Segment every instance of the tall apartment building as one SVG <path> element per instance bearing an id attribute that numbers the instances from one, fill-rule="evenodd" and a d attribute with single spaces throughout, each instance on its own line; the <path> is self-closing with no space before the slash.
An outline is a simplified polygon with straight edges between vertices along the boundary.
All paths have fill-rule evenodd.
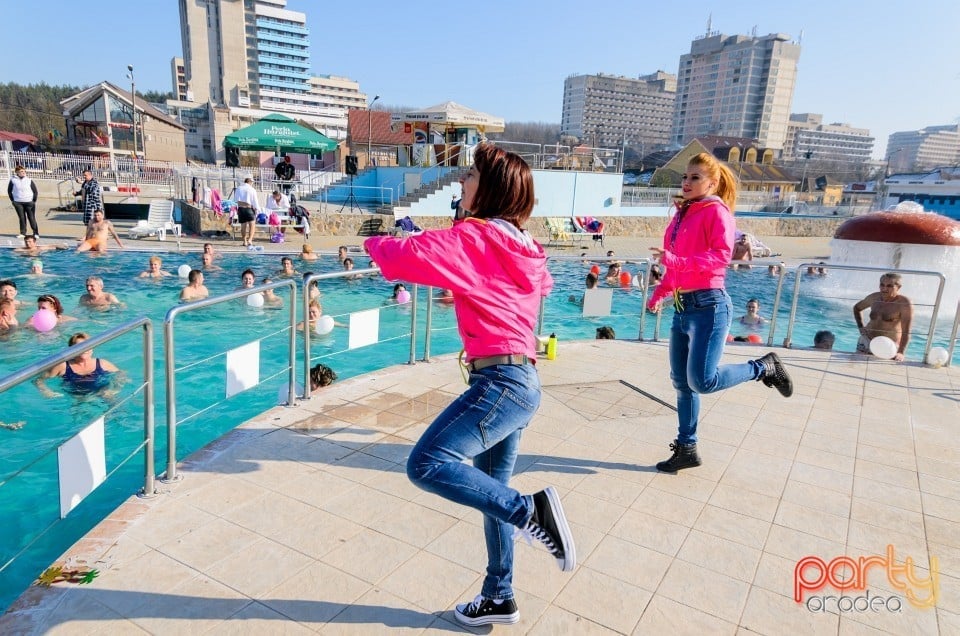
<path id="1" fill-rule="evenodd" d="M 199 134 L 210 137 L 203 147 L 217 150 L 217 159 L 222 159 L 222 138 L 231 131 L 273 112 L 282 113 L 307 122 L 329 137 L 336 139 L 345 139 L 347 127 L 346 109 L 351 106 L 366 107 L 366 97 L 355 82 L 344 78 L 314 78 L 311 72 L 310 54 L 311 42 L 305 13 L 287 9 L 287 0 L 179 0 L 184 73 L 186 88 L 184 97 L 170 107 L 195 111 L 197 106 L 209 104 L 207 120 L 211 129 Z M 331 100 L 331 92 L 341 93 L 342 100 Z"/>
<path id="2" fill-rule="evenodd" d="M 281 105 L 289 111 L 316 104 L 310 97 L 310 40 L 305 14 L 286 9 L 286 0 L 180 0 L 181 32 L 188 90 L 192 91 L 195 101 L 210 101 L 216 105 L 264 108 L 269 111 Z"/>
<path id="3" fill-rule="evenodd" d="M 602 74 L 568 76 L 565 81 L 560 135 L 569 135 L 596 147 L 618 147 L 622 144 L 641 145 L 646 153 L 669 144 L 676 91 L 676 76 L 658 70 L 653 74 L 632 78 Z"/>
<path id="4" fill-rule="evenodd" d="M 920 130 L 895 132 L 889 136 L 886 151 L 886 158 L 889 172 L 902 172 L 924 170 L 946 166 L 957 166 L 960 162 L 960 125 L 929 126 Z"/>
<path id="5" fill-rule="evenodd" d="M 822 114 L 801 113 L 790 115 L 787 131 L 787 135 L 782 157 L 786 160 L 794 160 L 807 159 L 849 162 L 865 162 L 870 160 L 875 140 L 868 129 L 856 128 L 844 123 L 822 124 L 823 118 Z"/>
<path id="6" fill-rule="evenodd" d="M 681 55 L 677 77 L 677 94 L 673 125 L 673 142 L 684 145 L 696 137 L 706 135 L 732 136 L 756 139 L 761 147 L 779 151 L 784 148 L 801 47 L 784 34 L 772 34 L 760 37 L 739 35 L 729 36 L 709 31 L 709 25 L 707 33 L 692 41 L 689 54 Z"/>

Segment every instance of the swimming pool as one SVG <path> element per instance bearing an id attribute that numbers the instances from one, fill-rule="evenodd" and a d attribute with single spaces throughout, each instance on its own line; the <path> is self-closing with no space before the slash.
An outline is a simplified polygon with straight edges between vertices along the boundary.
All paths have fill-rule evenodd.
<path id="1" fill-rule="evenodd" d="M 26 307 L 18 313 L 22 324 L 32 313 L 38 294 L 56 293 L 76 320 L 45 335 L 24 328 L 0 343 L 0 376 L 65 347 L 67 337 L 78 330 L 95 334 L 144 314 L 154 320 L 156 372 L 156 466 L 165 466 L 166 443 L 161 324 L 166 311 L 174 304 L 185 281 L 175 275 L 180 265 L 200 266 L 198 253 L 162 255 L 171 277 L 157 281 L 136 278 L 146 268 L 147 254 L 116 251 L 101 257 L 78 256 L 69 251 L 45 254 L 45 277 L 26 276 L 30 260 L 3 249 L 0 253 L 0 278 L 14 278 Z M 178 457 L 183 457 L 276 403 L 278 388 L 285 379 L 287 312 L 249 308 L 239 301 L 178 317 L 175 359 L 178 367 L 190 368 L 177 374 L 178 419 L 188 421 L 178 427 Z M 4 395 L 3 422 L 25 421 L 22 430 L 0 429 L 0 526 L 7 530 L 0 539 L 0 566 L 38 537 L 58 512 L 55 481 L 57 456 L 48 452 L 112 405 L 100 397 L 46 399 L 27 383 Z M 5 607 L 41 570 L 142 484 L 142 463 L 135 457 L 59 524 L 38 539 L 28 551 L 0 575 L 0 607 Z M 556 288 L 545 306 L 544 333 L 555 332 L 562 341 L 593 338 L 597 327 L 611 325 L 621 339 L 637 337 L 642 296 L 637 288 L 615 288 L 612 316 L 584 318 L 578 305 L 568 302 L 568 296 L 581 294 L 584 275 L 591 265 L 578 259 L 551 259 Z M 311 357 L 332 366 L 343 379 L 408 360 L 409 307 L 389 306 L 381 314 L 380 345 L 347 351 L 347 329 L 336 329 L 330 337 L 311 340 Z M 826 280 L 804 282 L 805 294 L 793 340 L 799 346 L 809 345 L 815 332 L 826 325 L 837 334 L 837 349 L 852 350 L 856 340 L 850 305 Z M 345 324 L 348 313 L 383 305 L 393 286 L 378 277 L 352 281 L 321 282 L 323 310 Z M 262 337 L 261 377 L 279 376 L 259 387 L 223 402 L 222 383 L 224 350 Z M 107 419 L 108 473 L 143 439 L 139 399 L 121 404 Z M 228 254 L 218 261 L 223 271 L 204 273 L 212 296 L 237 288 L 242 270 L 252 267 L 258 279 L 280 270 L 279 255 Z M 727 281 L 737 317 L 750 297 L 761 299 L 761 313 L 768 319 L 776 283 L 763 268 L 731 272 Z M 130 374 L 127 390 L 141 381 L 140 336 L 134 333 L 95 351 Z M 437 304 L 433 315 L 431 353 L 453 353 L 461 348 L 451 307 Z M 118 296 L 127 306 L 103 312 L 77 308 L 86 275 L 95 273 L 104 279 L 106 290 Z M 336 259 L 328 256 L 313 264 L 296 263 L 298 269 L 321 273 L 341 270 Z M 774 340 L 778 345 L 785 335 L 790 303 L 784 299 Z M 419 311 L 418 358 L 423 350 L 424 313 Z M 923 348 L 916 336 L 907 354 L 916 360 Z M 648 314 L 644 338 L 653 338 L 655 320 Z M 660 338 L 667 338 L 670 308 L 663 317 Z M 29 468 L 15 480 L 7 480 L 28 464 Z M 631 273 L 639 266 L 626 264 Z"/>

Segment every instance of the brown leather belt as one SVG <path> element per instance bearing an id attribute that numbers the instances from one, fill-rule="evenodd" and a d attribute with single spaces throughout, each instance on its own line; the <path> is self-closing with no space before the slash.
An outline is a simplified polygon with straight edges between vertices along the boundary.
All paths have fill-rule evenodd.
<path id="1" fill-rule="evenodd" d="M 485 368 L 498 365 L 523 365 L 534 361 L 527 356 L 522 354 L 511 354 L 507 355 L 501 355 L 477 358 L 466 365 L 467 369 L 472 372 Z"/>

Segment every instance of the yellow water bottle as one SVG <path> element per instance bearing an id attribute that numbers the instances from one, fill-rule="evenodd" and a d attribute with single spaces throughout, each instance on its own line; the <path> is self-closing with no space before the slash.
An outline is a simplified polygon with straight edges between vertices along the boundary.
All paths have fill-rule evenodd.
<path id="1" fill-rule="evenodd" d="M 556 359 L 557 353 L 557 347 L 558 343 L 556 333 L 551 333 L 546 346 L 546 356 L 548 360 L 552 360 Z"/>

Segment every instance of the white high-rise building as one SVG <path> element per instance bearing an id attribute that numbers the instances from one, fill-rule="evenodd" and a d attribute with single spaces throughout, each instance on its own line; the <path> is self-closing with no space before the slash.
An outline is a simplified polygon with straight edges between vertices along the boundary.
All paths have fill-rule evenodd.
<path id="1" fill-rule="evenodd" d="M 172 113 L 185 109 L 196 113 L 198 107 L 206 107 L 209 130 L 198 130 L 205 149 L 221 149 L 223 137 L 234 129 L 259 119 L 269 113 L 282 113 L 308 123 L 330 138 L 345 139 L 347 129 L 347 109 L 353 107 L 366 108 L 366 95 L 360 92 L 358 84 L 347 78 L 328 76 L 314 77 L 311 71 L 310 53 L 311 41 L 305 13 L 287 9 L 287 0 L 179 0 L 185 91 L 176 104 L 171 104 Z M 222 159 L 222 150 L 217 150 L 218 159 Z"/>
<path id="2" fill-rule="evenodd" d="M 960 163 L 960 125 L 929 126 L 920 130 L 895 132 L 889 136 L 886 151 L 886 158 L 889 172 L 923 171 L 937 167 L 956 166 Z"/>
<path id="3" fill-rule="evenodd" d="M 677 77 L 677 94 L 673 125 L 673 142 L 684 145 L 696 137 L 707 135 L 730 136 L 756 139 L 761 147 L 778 151 L 784 148 L 792 98 L 797 76 L 797 65 L 801 47 L 784 34 L 772 34 L 760 37 L 739 35 L 729 36 L 709 31 L 709 25 L 707 33 L 691 42 L 690 53 L 681 55 Z"/>
<path id="4" fill-rule="evenodd" d="M 816 160 L 846 162 L 865 162 L 870 160 L 873 151 L 874 139 L 868 129 L 856 128 L 844 123 L 823 124 L 822 114 L 802 113 L 790 115 L 787 136 L 782 155 L 783 160 Z"/>
<path id="5" fill-rule="evenodd" d="M 661 71 L 649 75 L 633 78 L 603 74 L 589 75 L 575 75 L 565 78 L 561 121 L 561 134 L 577 137 L 581 142 L 600 147 L 618 147 L 622 144 L 640 145 L 646 153 L 669 143 L 676 90 L 676 76 Z"/>

